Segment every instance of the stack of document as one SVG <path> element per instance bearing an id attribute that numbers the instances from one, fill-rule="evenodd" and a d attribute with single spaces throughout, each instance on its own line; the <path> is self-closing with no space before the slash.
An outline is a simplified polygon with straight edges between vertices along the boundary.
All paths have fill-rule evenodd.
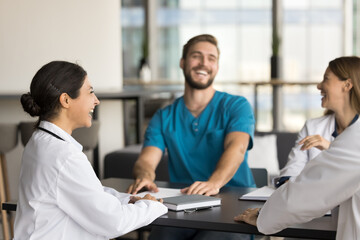
<path id="1" fill-rule="evenodd" d="M 244 195 L 239 198 L 239 199 L 244 200 L 250 200 L 265 201 L 270 197 L 275 190 L 274 188 L 266 186 L 265 186 L 251 192 Z"/>

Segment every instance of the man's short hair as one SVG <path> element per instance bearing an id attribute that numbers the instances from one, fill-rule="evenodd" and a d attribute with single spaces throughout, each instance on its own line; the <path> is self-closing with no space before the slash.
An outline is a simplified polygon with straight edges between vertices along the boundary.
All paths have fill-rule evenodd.
<path id="1" fill-rule="evenodd" d="M 198 35 L 192 38 L 185 44 L 183 48 L 182 59 L 185 59 L 188 53 L 188 52 L 191 47 L 192 46 L 199 42 L 208 42 L 214 45 L 217 49 L 219 55 L 220 55 L 220 51 L 219 51 L 217 39 L 213 36 L 209 34 L 201 34 L 203 35 Z"/>

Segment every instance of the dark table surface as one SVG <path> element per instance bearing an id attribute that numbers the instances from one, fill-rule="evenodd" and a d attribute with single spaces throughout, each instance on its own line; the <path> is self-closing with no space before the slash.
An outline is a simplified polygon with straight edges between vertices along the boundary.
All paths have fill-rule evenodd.
<path id="1" fill-rule="evenodd" d="M 256 227 L 240 222 L 235 222 L 233 219 L 234 216 L 249 208 L 263 207 L 264 202 L 258 201 L 246 201 L 237 199 L 243 195 L 255 189 L 253 188 L 223 187 L 220 192 L 216 197 L 222 198 L 222 205 L 219 207 L 192 212 L 194 213 L 175 212 L 171 211 L 155 220 L 151 225 L 179 227 L 192 228 L 207 230 L 211 230 L 233 232 L 246 233 L 259 235 L 263 235 L 258 232 Z M 330 215 L 315 219 L 309 222 L 292 226 L 274 235 L 275 236 L 317 239 L 335 239 L 337 224 L 337 214 Z M 111 178 L 102 180 L 102 185 L 111 187 L 121 192 L 125 192 L 128 186 L 132 183 L 132 179 Z M 183 184 L 178 184 L 156 181 L 158 187 L 181 188 L 187 186 Z M 2 204 L 2 210 L 16 211 L 17 203 L 13 202 L 6 202 Z"/>
<path id="2" fill-rule="evenodd" d="M 227 187 L 223 187 L 220 192 L 216 197 L 222 198 L 222 206 L 198 211 L 192 213 L 176 212 L 170 211 L 166 214 L 155 220 L 151 225 L 170 226 L 177 227 L 194 228 L 206 230 L 212 230 L 244 233 L 257 234 L 262 235 L 258 232 L 256 227 L 243 223 L 234 221 L 233 217 L 242 212 L 248 208 L 254 208 L 261 207 L 265 202 L 257 201 L 246 201 L 237 199 L 243 195 L 255 189 L 253 188 Z M 337 224 L 337 216 L 334 215 L 330 216 L 326 216 L 310 221 L 310 222 L 290 227 L 274 235 L 276 236 L 302 238 L 321 239 L 335 239 Z M 130 179 L 110 178 L 102 180 L 103 185 L 110 187 L 122 192 L 126 191 L 127 187 L 134 181 Z M 159 187 L 181 188 L 187 185 L 164 182 L 156 182 Z"/>

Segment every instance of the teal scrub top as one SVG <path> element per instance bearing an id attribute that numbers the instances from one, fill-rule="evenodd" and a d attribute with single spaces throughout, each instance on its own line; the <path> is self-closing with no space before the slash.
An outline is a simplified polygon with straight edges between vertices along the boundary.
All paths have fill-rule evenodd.
<path id="1" fill-rule="evenodd" d="M 231 95 L 227 93 L 216 91 L 212 99 L 203 111 L 198 117 L 194 117 L 185 105 L 183 97 L 176 99 L 174 103 L 164 108 L 157 111 L 151 120 L 145 134 L 144 147 L 151 146 L 158 147 L 163 151 L 167 148 L 169 159 L 169 173 L 171 182 L 179 182 L 192 184 L 195 181 L 207 181 L 214 171 L 219 160 L 224 151 L 224 144 L 225 136 L 231 132 L 244 132 L 250 135 L 248 150 L 252 148 L 255 122 L 253 112 L 249 103 L 244 97 Z M 230 186 L 253 187 L 256 186 L 250 169 L 247 162 L 247 151 L 244 160 L 231 180 L 226 185 Z"/>

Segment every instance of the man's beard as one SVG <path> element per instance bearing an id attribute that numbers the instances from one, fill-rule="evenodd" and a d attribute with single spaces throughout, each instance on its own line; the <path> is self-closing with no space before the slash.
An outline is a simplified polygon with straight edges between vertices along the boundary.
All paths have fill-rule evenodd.
<path id="1" fill-rule="evenodd" d="M 190 74 L 186 74 L 184 70 L 185 81 L 189 84 L 188 85 L 194 89 L 196 89 L 200 90 L 207 89 L 211 84 L 212 86 L 213 80 L 214 82 L 214 77 L 210 77 L 208 81 L 205 83 L 195 82 L 193 79 Z"/>

